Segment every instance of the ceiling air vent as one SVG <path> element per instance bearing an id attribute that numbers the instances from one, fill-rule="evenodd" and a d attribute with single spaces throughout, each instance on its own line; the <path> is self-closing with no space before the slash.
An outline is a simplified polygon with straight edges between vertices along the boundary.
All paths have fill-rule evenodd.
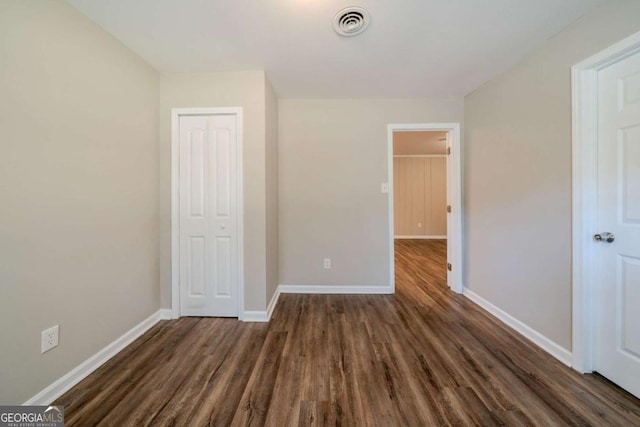
<path id="1" fill-rule="evenodd" d="M 359 7 L 349 7 L 339 11 L 334 17 L 333 24 L 334 29 L 339 35 L 349 37 L 357 35 L 363 32 L 368 27 L 370 20 L 370 16 L 367 10 Z"/>

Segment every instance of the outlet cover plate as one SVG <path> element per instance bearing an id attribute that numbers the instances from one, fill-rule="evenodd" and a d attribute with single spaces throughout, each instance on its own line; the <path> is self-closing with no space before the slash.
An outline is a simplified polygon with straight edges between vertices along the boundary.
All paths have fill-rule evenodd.
<path id="1" fill-rule="evenodd" d="M 41 332 L 41 353 L 44 353 L 58 346 L 59 334 L 59 325 L 54 326 Z"/>

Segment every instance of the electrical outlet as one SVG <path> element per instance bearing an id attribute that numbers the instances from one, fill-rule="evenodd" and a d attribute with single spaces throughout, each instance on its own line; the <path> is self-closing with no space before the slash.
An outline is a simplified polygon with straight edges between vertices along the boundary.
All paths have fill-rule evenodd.
<path id="1" fill-rule="evenodd" d="M 331 259 L 329 258 L 325 258 L 324 261 L 324 268 L 327 269 L 331 269 Z"/>
<path id="2" fill-rule="evenodd" d="M 41 336 L 41 353 L 44 353 L 58 346 L 59 334 L 59 325 L 56 325 L 46 330 L 42 331 Z"/>

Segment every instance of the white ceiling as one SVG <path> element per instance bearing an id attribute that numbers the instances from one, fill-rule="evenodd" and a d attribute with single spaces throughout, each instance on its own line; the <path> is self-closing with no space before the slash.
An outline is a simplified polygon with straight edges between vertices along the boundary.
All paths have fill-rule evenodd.
<path id="1" fill-rule="evenodd" d="M 280 98 L 323 98 L 463 96 L 505 69 L 583 14 L 602 0 L 265 0 L 67 0 L 159 70 L 168 72 L 266 70 Z M 332 18 L 337 11 L 348 6 L 362 6 L 371 12 L 371 24 L 365 32 L 353 38 L 342 38 L 332 31 Z"/>

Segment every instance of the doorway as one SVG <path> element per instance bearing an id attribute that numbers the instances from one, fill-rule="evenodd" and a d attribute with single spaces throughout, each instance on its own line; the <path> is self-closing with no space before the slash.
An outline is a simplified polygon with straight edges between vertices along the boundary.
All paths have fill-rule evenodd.
<path id="1" fill-rule="evenodd" d="M 572 71 L 573 95 L 573 179 L 574 189 L 573 212 L 573 262 L 573 367 L 582 372 L 598 372 L 640 398 L 640 286 L 640 172 L 640 32 L 575 66 Z"/>
<path id="2" fill-rule="evenodd" d="M 446 164 L 448 131 L 394 131 L 393 136 L 393 161 L 394 225 L 396 260 L 396 270 L 408 271 L 413 270 L 418 272 L 434 286 L 446 286 L 447 256 L 447 207 L 446 186 L 447 182 Z"/>
<path id="3" fill-rule="evenodd" d="M 393 124 L 388 126 L 389 183 L 389 226 L 391 282 L 395 290 L 396 258 L 396 248 L 399 257 L 410 258 L 426 254 L 421 263 L 433 269 L 435 275 L 440 275 L 444 283 L 455 292 L 462 293 L 462 257 L 461 224 L 462 213 L 460 183 L 460 125 L 456 124 Z"/>
<path id="4" fill-rule="evenodd" d="M 242 110 L 238 108 L 205 108 L 201 109 L 172 109 L 172 305 L 173 317 L 188 316 L 236 317 L 243 311 L 242 194 Z"/>

